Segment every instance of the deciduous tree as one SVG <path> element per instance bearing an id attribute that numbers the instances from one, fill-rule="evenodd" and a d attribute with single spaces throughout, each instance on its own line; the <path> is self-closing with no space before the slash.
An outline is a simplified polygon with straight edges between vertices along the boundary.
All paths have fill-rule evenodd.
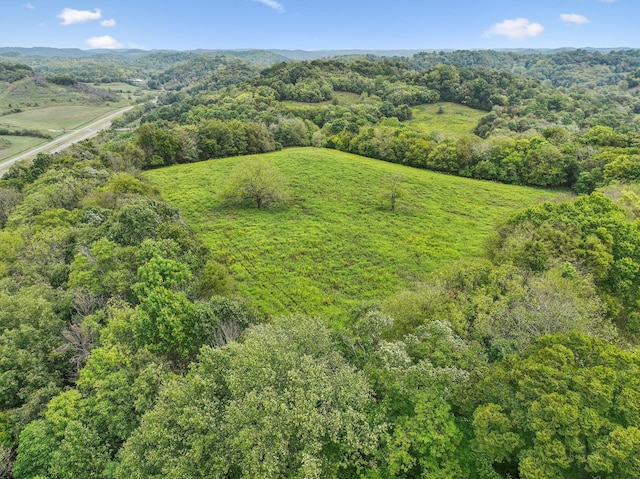
<path id="1" fill-rule="evenodd" d="M 223 198 L 233 203 L 253 202 L 258 209 L 279 205 L 285 202 L 289 197 L 286 179 L 274 165 L 266 160 L 250 159 L 239 164 L 233 171 L 222 193 Z"/>

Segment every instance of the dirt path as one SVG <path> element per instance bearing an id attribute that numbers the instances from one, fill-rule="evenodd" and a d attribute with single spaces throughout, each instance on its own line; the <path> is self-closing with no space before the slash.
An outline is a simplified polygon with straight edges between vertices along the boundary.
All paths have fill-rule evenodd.
<path id="1" fill-rule="evenodd" d="M 91 137 L 103 130 L 109 128 L 113 119 L 132 109 L 134 106 L 128 106 L 117 111 L 88 125 L 68 133 L 44 145 L 37 147 L 10 159 L 0 164 L 0 177 L 5 172 L 8 167 L 17 162 L 34 156 L 42 152 L 53 153 L 57 153 L 67 148 L 73 144 L 82 141 Z"/>

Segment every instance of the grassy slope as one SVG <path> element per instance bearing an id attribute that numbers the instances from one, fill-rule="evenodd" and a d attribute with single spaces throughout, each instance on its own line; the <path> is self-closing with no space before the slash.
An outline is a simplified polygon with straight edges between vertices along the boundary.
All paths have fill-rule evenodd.
<path id="1" fill-rule="evenodd" d="M 453 260 L 480 254 L 484 240 L 498 221 L 513 211 L 556 194 L 548 191 L 472 180 L 438 174 L 330 150 L 307 148 L 295 148 L 262 156 L 275 164 L 288 179 L 293 199 L 288 206 L 274 210 L 259 210 L 249 207 L 228 207 L 216 196 L 232 169 L 242 159 L 232 158 L 172 167 L 148 172 L 147 177 L 161 185 L 164 198 L 181 209 L 187 220 L 211 248 L 217 258 L 227 265 L 237 283 L 240 294 L 251 299 L 264 311 L 273 315 L 296 311 L 339 318 L 349 306 L 362 300 L 383 298 Z M 380 196 L 386 177 L 396 174 L 404 175 L 404 196 L 399 202 L 399 211 L 392 212 Z"/>
<path id="2" fill-rule="evenodd" d="M 413 118 L 404 124 L 426 133 L 443 132 L 455 135 L 473 134 L 474 129 L 477 125 L 480 118 L 487 114 L 487 112 L 471 108 L 459 104 L 444 102 L 422 105 L 412 108 Z M 441 106 L 444 113 L 439 114 L 438 111 Z"/>

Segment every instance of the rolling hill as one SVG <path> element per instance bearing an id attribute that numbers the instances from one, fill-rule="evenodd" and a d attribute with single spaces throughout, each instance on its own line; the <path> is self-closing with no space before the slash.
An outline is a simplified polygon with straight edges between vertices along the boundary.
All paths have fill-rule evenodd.
<path id="1" fill-rule="evenodd" d="M 339 318 L 361 300 L 379 300 L 454 260 L 481 255 L 483 243 L 496 223 L 518 209 L 558 194 L 550 191 L 454 177 L 388 163 L 331 150 L 308 148 L 294 148 L 268 154 L 224 159 L 170 167 L 146 172 L 146 176 L 161 187 L 163 197 L 181 210 L 189 223 L 212 251 L 217 260 L 226 265 L 235 280 L 239 294 L 252 300 L 261 311 L 275 315 L 295 312 Z M 261 158 L 274 164 L 287 179 L 292 198 L 287 205 L 269 210 L 226 205 L 219 195 L 231 171 L 244 159 Z M 396 211 L 390 211 L 389 200 L 383 198 L 386 179 L 401 174 L 403 195 Z"/>

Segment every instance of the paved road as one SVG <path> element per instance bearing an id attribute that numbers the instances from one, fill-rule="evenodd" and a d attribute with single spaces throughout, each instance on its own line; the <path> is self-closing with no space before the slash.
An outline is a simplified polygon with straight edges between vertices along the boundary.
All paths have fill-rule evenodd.
<path id="1" fill-rule="evenodd" d="M 34 156 L 39 153 L 44 152 L 57 153 L 67 148 L 73 144 L 89 138 L 95 135 L 102 130 L 109 128 L 113 119 L 132 109 L 132 105 L 119 110 L 80 129 L 72 131 L 44 145 L 40 146 L 0 164 L 0 177 L 8 167 L 17 162 Z"/>

